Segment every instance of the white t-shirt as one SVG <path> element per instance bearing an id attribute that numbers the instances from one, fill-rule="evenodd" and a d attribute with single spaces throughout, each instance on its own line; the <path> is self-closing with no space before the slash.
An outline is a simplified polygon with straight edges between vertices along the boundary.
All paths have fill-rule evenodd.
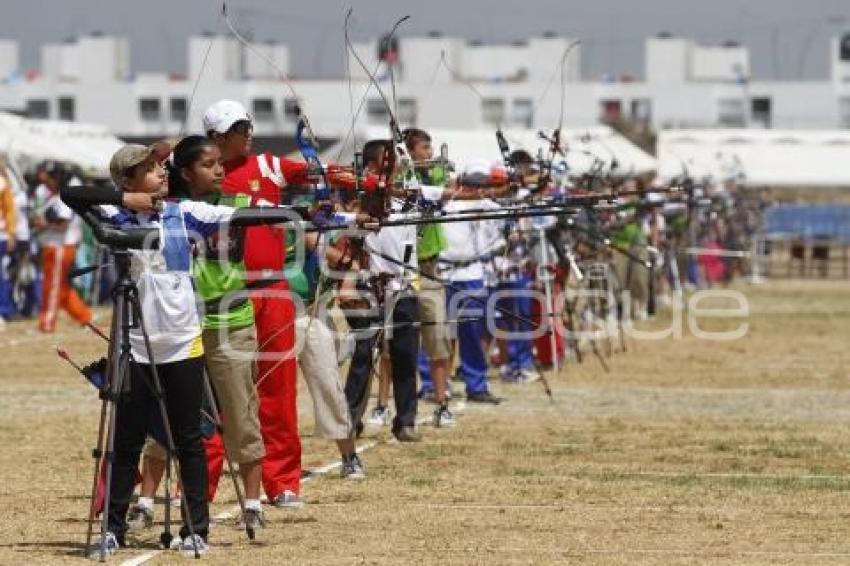
<path id="1" fill-rule="evenodd" d="M 14 199 L 18 215 L 16 225 L 16 239 L 19 241 L 28 241 L 31 235 L 28 217 L 29 204 L 29 200 L 25 191 L 20 190 L 15 192 Z"/>
<path id="2" fill-rule="evenodd" d="M 43 209 L 43 213 L 46 218 L 50 218 L 58 220 L 64 220 L 69 222 L 64 228 L 57 228 L 50 224 L 39 233 L 39 241 L 42 246 L 51 246 L 60 247 L 66 245 L 74 245 L 78 244 L 81 238 L 81 231 L 80 220 L 69 207 L 62 202 L 59 194 L 52 194 L 48 198 Z"/>
<path id="3" fill-rule="evenodd" d="M 473 220 L 462 222 L 449 222 L 442 225 L 448 248 L 440 254 L 442 275 L 452 281 L 484 280 L 484 268 L 481 259 L 503 244 L 500 227 L 503 221 L 499 220 Z M 500 205 L 491 200 L 454 200 L 447 203 L 443 209 L 448 213 L 479 209 L 499 211 Z M 457 263 L 472 262 L 467 265 L 451 265 Z"/>
<path id="4" fill-rule="evenodd" d="M 417 246 L 417 228 L 414 224 L 407 226 L 383 227 L 376 233 L 372 233 L 366 236 L 365 243 L 368 249 L 376 251 L 412 267 L 413 269 L 418 270 Z M 405 290 L 418 279 L 415 273 L 392 262 L 370 253 L 369 261 L 371 274 L 376 275 L 384 273 L 392 274 L 394 278 L 387 283 L 387 290 L 395 292 Z M 389 214 L 388 220 L 400 220 L 414 215 L 399 213 Z M 407 248 L 411 249 L 409 257 L 405 258 Z"/>
<path id="5" fill-rule="evenodd" d="M 78 245 L 82 239 L 82 220 L 66 205 L 62 201 L 58 193 L 48 192 L 42 211 L 43 216 L 70 221 L 64 228 L 58 229 L 50 226 L 42 230 L 38 237 L 42 246 L 55 246 Z M 81 181 L 75 177 L 69 181 L 68 186 L 82 186 Z"/>

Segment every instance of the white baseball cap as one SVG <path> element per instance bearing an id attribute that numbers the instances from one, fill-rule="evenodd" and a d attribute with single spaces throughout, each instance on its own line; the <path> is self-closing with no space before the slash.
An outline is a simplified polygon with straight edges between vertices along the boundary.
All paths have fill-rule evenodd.
<path id="1" fill-rule="evenodd" d="M 245 108 L 241 103 L 231 100 L 224 99 L 216 102 L 206 109 L 202 119 L 204 131 L 209 132 L 211 131 L 222 134 L 227 133 L 234 124 L 240 121 L 246 121 L 251 122 L 252 118 Z"/>
<path id="2" fill-rule="evenodd" d="M 477 159 L 466 163 L 462 173 L 462 180 L 464 185 L 471 186 L 486 186 L 489 182 L 492 169 L 491 164 L 484 160 Z"/>

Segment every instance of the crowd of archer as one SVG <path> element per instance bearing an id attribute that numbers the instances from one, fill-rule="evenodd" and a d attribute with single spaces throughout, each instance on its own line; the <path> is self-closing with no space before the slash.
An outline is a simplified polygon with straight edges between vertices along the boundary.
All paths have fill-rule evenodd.
<path id="1" fill-rule="evenodd" d="M 97 193 L 103 220 L 122 226 L 162 226 L 171 222 L 200 234 L 204 244 L 187 247 L 166 238 L 160 260 L 134 254 L 134 270 L 145 288 L 158 290 L 145 305 L 156 360 L 134 350 L 133 377 L 141 393 L 154 363 L 163 379 L 165 395 L 181 402 L 168 405 L 169 421 L 180 424 L 174 437 L 187 502 L 184 516 L 194 529 L 180 531 L 185 551 L 208 547 L 209 503 L 215 496 L 225 450 L 238 464 L 245 495 L 242 520 L 253 527 L 264 525 L 261 492 L 277 507 L 301 507 L 301 456 L 296 403 L 296 365 L 300 367 L 313 402 L 317 432 L 338 445 L 343 478 L 364 479 L 367 471 L 354 447 L 366 424 L 388 426 L 400 442 L 420 442 L 419 401 L 434 402 L 430 423 L 437 427 L 454 426 L 452 379 L 464 384 L 466 403 L 498 404 L 503 400 L 491 391 L 492 378 L 519 385 L 540 380 L 541 370 L 579 354 L 582 344 L 551 330 L 560 320 L 571 330 L 601 314 L 597 306 L 557 302 L 556 295 L 589 283 L 595 267 L 602 266 L 605 292 L 630 289 L 637 317 L 672 278 L 670 269 L 643 270 L 644 257 L 675 247 L 678 235 L 668 227 L 683 215 L 689 230 L 717 220 L 716 211 L 696 205 L 690 192 L 684 203 L 654 201 L 642 185 L 612 205 L 579 207 L 566 217 L 554 212 L 565 190 L 525 150 L 511 152 L 509 169 L 476 160 L 454 175 L 445 159 L 435 159 L 429 135 L 418 129 L 403 131 L 400 150 L 393 140 L 370 140 L 362 147 L 362 167 L 320 166 L 253 152 L 252 119 L 239 103 L 221 100 L 204 113 L 204 136 L 188 136 L 172 147 L 125 146 L 113 156 L 110 171 L 115 187 L 98 193 L 87 187 L 66 194 L 68 206 L 77 211 Z M 148 402 L 143 396 L 121 401 L 110 500 L 108 546 L 112 551 L 126 544 L 128 529 L 149 527 L 153 521 L 153 500 L 166 466 L 161 439 L 133 416 L 144 412 Z M 288 205 L 306 205 L 315 231 L 302 232 L 279 226 L 255 226 L 235 236 L 239 253 L 214 254 L 220 232 L 240 207 Z M 222 410 L 223 435 L 202 436 L 203 380 L 209 379 Z M 543 201 L 554 214 L 508 216 L 498 212 Z M 350 327 L 341 345 L 332 317 L 323 316 L 338 306 Z M 333 189 L 335 202 L 316 202 L 309 188 L 318 181 Z M 379 380 L 377 405 L 366 415 L 374 375 Z M 130 502 L 141 454 L 141 486 L 136 504 Z M 247 362 L 232 356 L 232 346 L 257 355 Z M 415 222 L 442 214 L 453 217 L 450 223 Z M 617 299 L 605 307 L 627 317 Z M 346 358 L 350 369 L 344 379 L 339 370 Z M 61 264 L 60 278 L 65 281 L 70 264 Z M 498 305 L 489 318 L 483 304 Z"/>

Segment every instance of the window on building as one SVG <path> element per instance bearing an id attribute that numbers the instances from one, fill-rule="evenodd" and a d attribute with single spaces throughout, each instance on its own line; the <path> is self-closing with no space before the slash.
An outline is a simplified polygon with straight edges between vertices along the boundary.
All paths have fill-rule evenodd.
<path id="1" fill-rule="evenodd" d="M 601 122 L 608 124 L 618 121 L 622 116 L 622 101 L 618 99 L 605 99 L 600 102 L 601 116 Z"/>
<path id="2" fill-rule="evenodd" d="M 160 99 L 156 98 L 141 98 L 139 101 L 139 110 L 140 118 L 144 121 L 159 121 L 161 117 L 161 106 Z"/>
<path id="3" fill-rule="evenodd" d="M 26 101 L 26 115 L 31 118 L 45 119 L 49 119 L 50 115 L 50 109 L 49 101 L 45 99 L 31 99 Z"/>
<path id="4" fill-rule="evenodd" d="M 850 97 L 843 97 L 838 100 L 839 120 L 839 127 L 844 128 L 850 128 Z"/>
<path id="5" fill-rule="evenodd" d="M 298 101 L 294 98 L 286 98 L 283 102 L 283 112 L 284 118 L 288 121 L 296 122 L 298 119 Z"/>
<path id="6" fill-rule="evenodd" d="M 757 126 L 766 128 L 770 128 L 772 120 L 772 105 L 770 97 L 756 97 L 751 100 L 751 122 Z"/>
<path id="7" fill-rule="evenodd" d="M 75 99 L 72 97 L 60 97 L 58 100 L 58 116 L 59 120 L 71 121 L 75 121 Z"/>
<path id="8" fill-rule="evenodd" d="M 725 127 L 744 127 L 746 124 L 746 114 L 744 101 L 740 98 L 728 98 L 718 100 L 718 125 Z"/>
<path id="9" fill-rule="evenodd" d="M 652 102 L 650 99 L 642 98 L 631 100 L 631 119 L 636 122 L 644 123 L 645 124 L 650 122 L 652 117 Z"/>
<path id="10" fill-rule="evenodd" d="M 169 104 L 170 120 L 176 122 L 185 122 L 187 118 L 188 104 L 187 99 L 183 97 L 174 97 L 170 99 Z"/>
<path id="11" fill-rule="evenodd" d="M 274 120 L 274 107 L 273 100 L 269 98 L 258 98 L 253 100 L 252 105 L 252 112 L 254 119 L 258 122 L 269 122 Z"/>
<path id="12" fill-rule="evenodd" d="M 516 126 L 527 128 L 533 128 L 533 100 L 525 98 L 521 98 L 519 99 L 514 99 L 512 105 L 511 123 Z"/>
<path id="13" fill-rule="evenodd" d="M 845 33 L 840 40 L 839 53 L 839 57 L 840 61 L 845 62 L 850 62 L 850 33 Z"/>
<path id="14" fill-rule="evenodd" d="M 375 123 L 379 124 L 386 123 L 389 119 L 389 113 L 382 99 L 377 98 L 368 100 L 367 105 L 367 111 L 368 121 L 371 123 Z"/>
<path id="15" fill-rule="evenodd" d="M 498 126 L 504 122 L 505 114 L 505 100 L 498 98 L 486 98 L 482 100 L 482 118 L 484 123 L 491 125 Z"/>
<path id="16" fill-rule="evenodd" d="M 417 125 L 417 100 L 410 98 L 400 98 L 398 101 L 398 115 L 397 117 L 402 127 L 412 127 Z"/>

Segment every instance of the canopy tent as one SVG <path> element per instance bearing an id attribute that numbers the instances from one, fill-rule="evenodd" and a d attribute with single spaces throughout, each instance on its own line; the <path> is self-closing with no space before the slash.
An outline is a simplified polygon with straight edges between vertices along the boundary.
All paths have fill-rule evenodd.
<path id="1" fill-rule="evenodd" d="M 110 156 L 124 144 L 104 127 L 97 125 L 63 121 L 35 120 L 0 112 L 0 154 L 9 155 L 24 168 L 45 159 L 55 159 L 75 164 L 90 174 L 107 175 Z"/>
<path id="2" fill-rule="evenodd" d="M 612 162 L 616 165 L 613 174 L 632 175 L 654 171 L 656 167 L 655 159 L 612 129 L 605 126 L 562 130 L 561 139 L 562 147 L 566 149 L 566 164 L 572 174 L 579 175 L 591 169 L 594 165 L 601 166 L 603 174 L 610 171 Z M 467 130 L 429 129 L 435 152 L 439 153 L 440 144 L 447 143 L 449 159 L 460 169 L 470 161 L 483 159 L 496 164 L 502 164 L 502 159 L 493 129 Z M 334 144 L 323 153 L 323 159 L 345 163 L 352 162 L 355 144 L 359 151 L 366 139 L 387 138 L 389 134 L 386 127 L 370 127 L 356 131 L 355 135 Z M 537 130 L 505 130 L 504 134 L 511 150 L 523 149 L 535 156 L 541 151 L 548 157 L 549 143 L 541 138 Z"/>
<path id="3" fill-rule="evenodd" d="M 687 174 L 694 178 L 712 181 L 736 180 L 740 184 L 752 186 L 791 187 L 850 187 L 850 132 L 843 131 L 759 130 L 666 130 L 659 133 L 657 147 L 659 176 L 668 180 Z"/>

